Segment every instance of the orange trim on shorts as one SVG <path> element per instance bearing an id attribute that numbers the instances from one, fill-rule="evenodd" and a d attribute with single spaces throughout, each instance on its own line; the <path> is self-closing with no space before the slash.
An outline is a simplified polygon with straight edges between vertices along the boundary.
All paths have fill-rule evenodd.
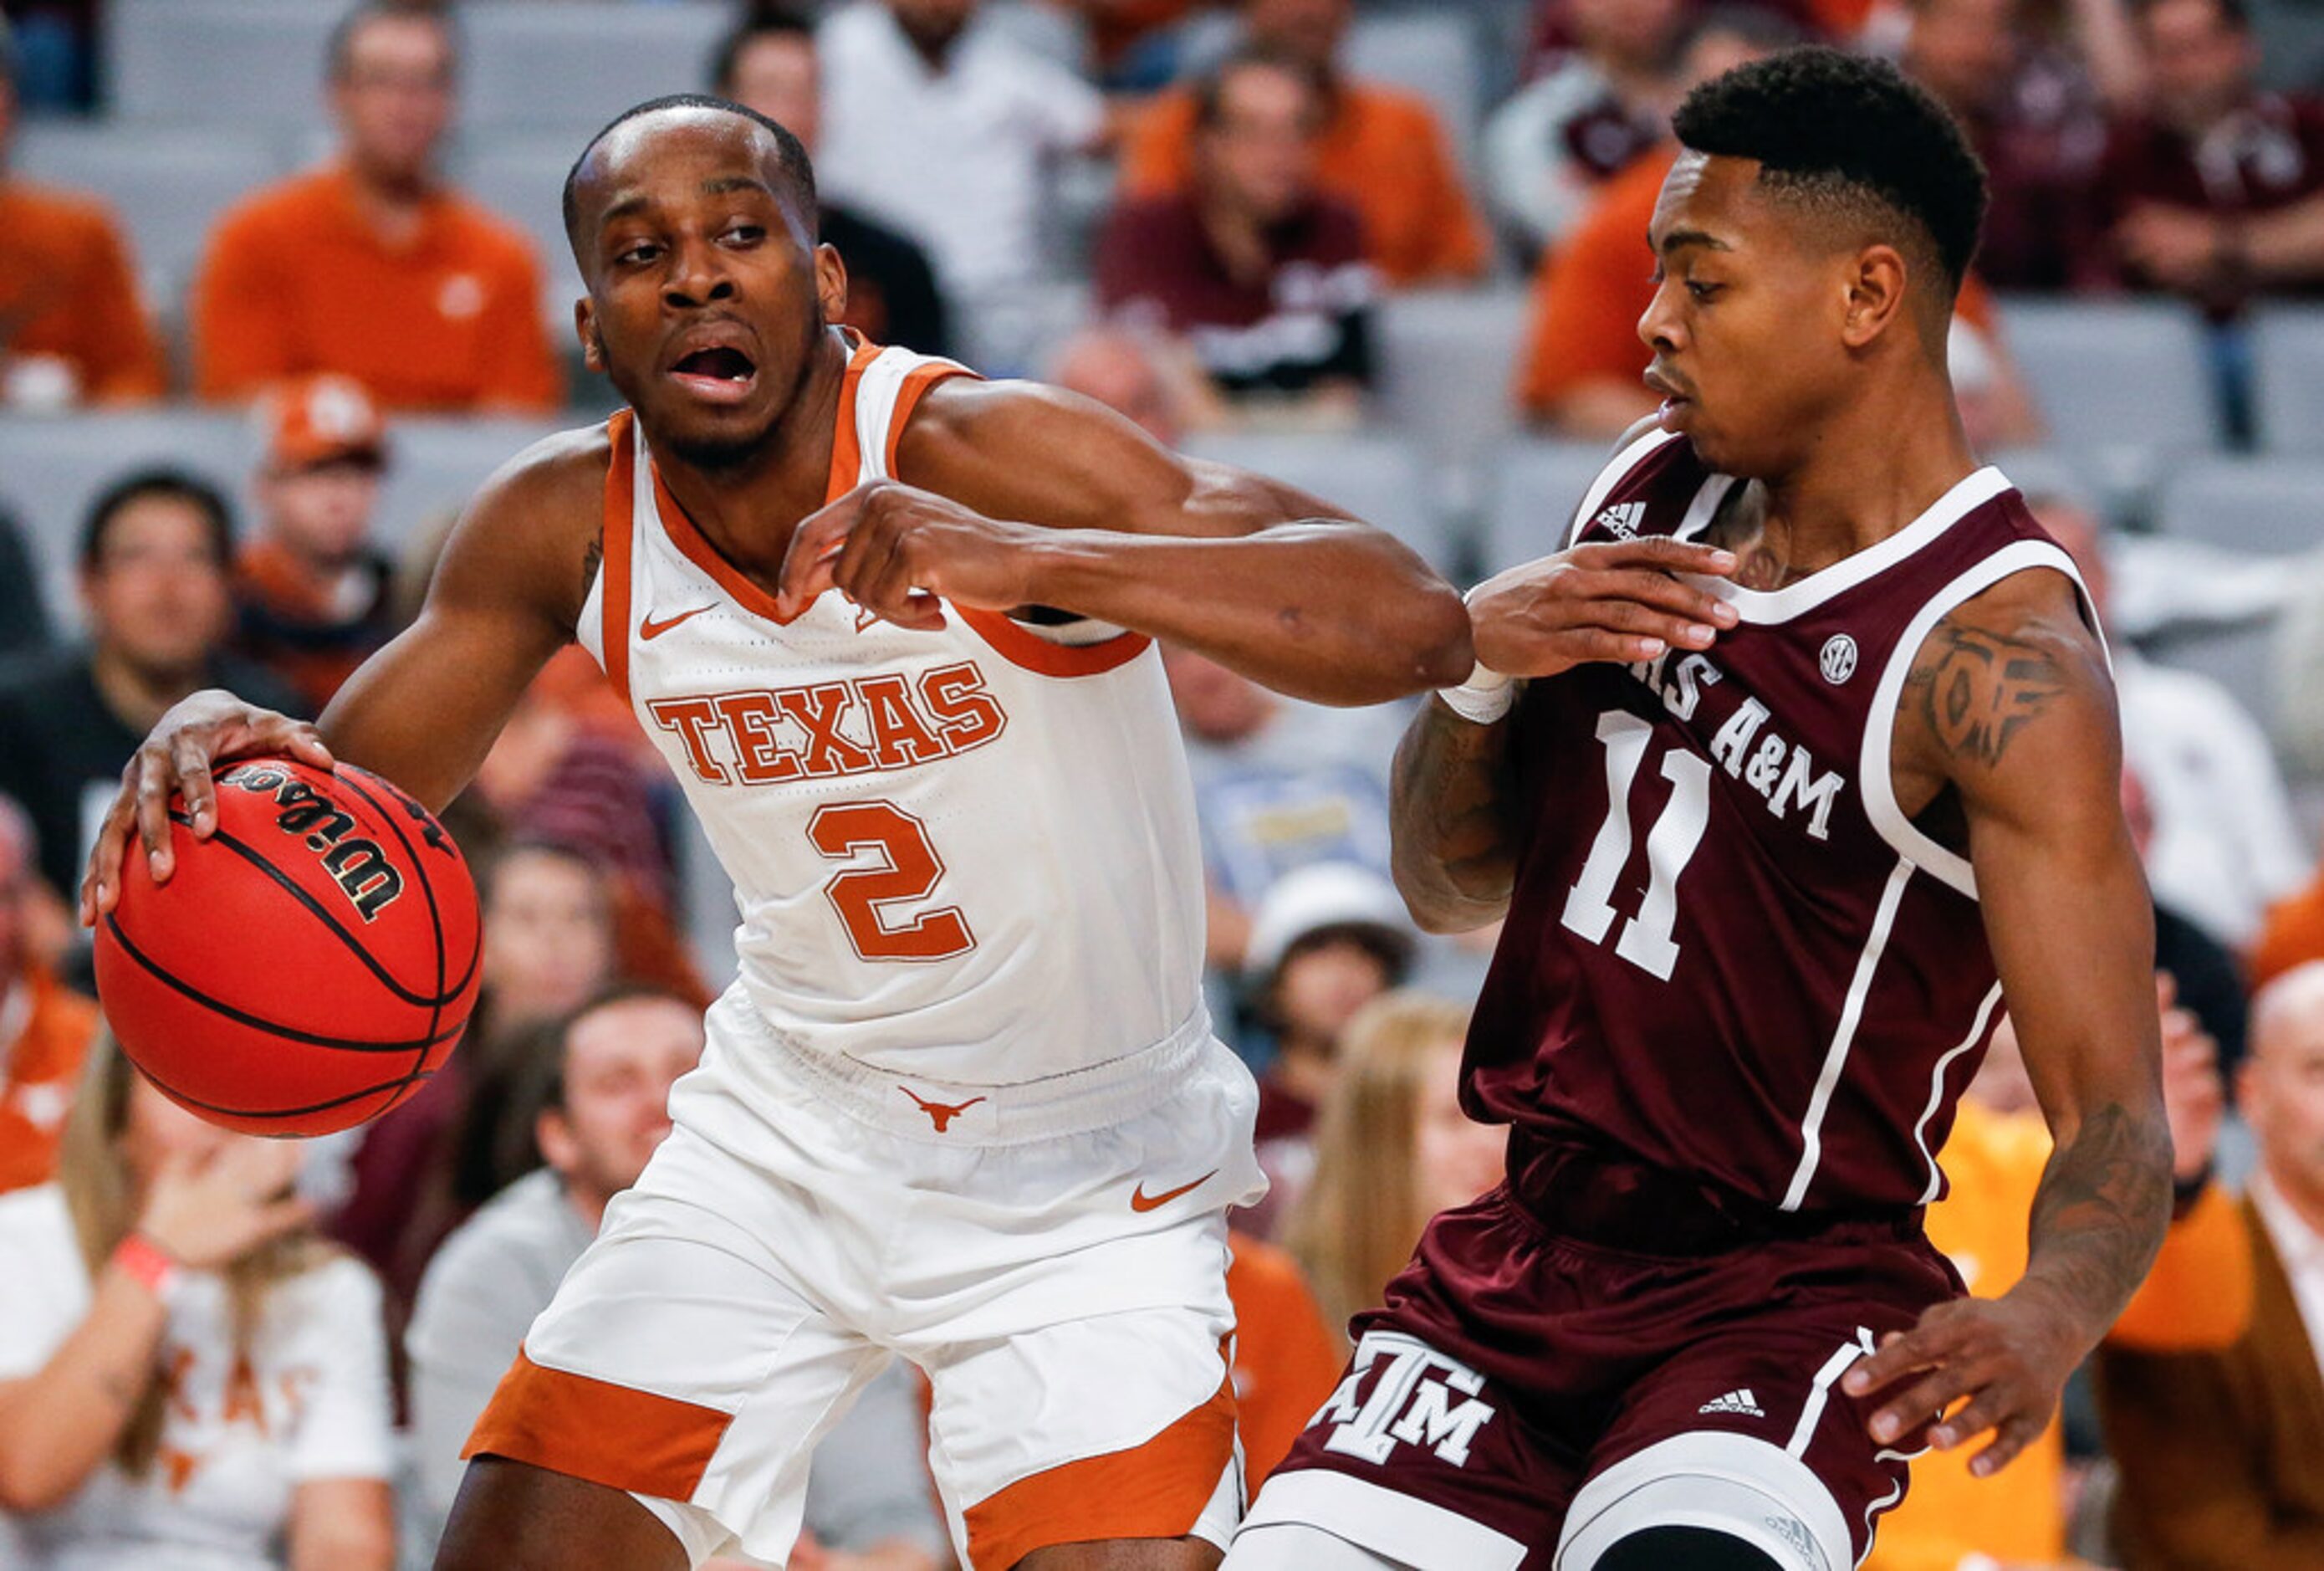
<path id="1" fill-rule="evenodd" d="M 634 414 L 626 409 L 613 413 L 606 428 L 611 448 L 601 539 L 600 577 L 604 664 L 609 681 L 626 708 L 631 703 L 629 679 L 632 598 L 635 442 L 632 429 Z"/>
<path id="2" fill-rule="evenodd" d="M 724 1412 L 595 1379 L 536 1365 L 521 1348 L 462 1451 L 463 1459 L 489 1454 L 603 1485 L 659 1499 L 685 1502 L 693 1496 L 733 1416 Z"/>
<path id="3" fill-rule="evenodd" d="M 1182 1539 L 1191 1533 L 1233 1462 L 1236 1409 L 1230 1375 L 1214 1396 L 1139 1446 L 1068 1463 L 1019 1481 L 966 1509 L 970 1564 L 984 1571 L 1006 1571 L 1035 1550 L 1056 1545 L 1091 1541 Z"/>

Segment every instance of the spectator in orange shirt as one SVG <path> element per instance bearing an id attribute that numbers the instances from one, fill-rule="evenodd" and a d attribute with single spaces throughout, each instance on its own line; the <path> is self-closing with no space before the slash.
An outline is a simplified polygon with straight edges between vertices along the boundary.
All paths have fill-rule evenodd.
<path id="1" fill-rule="evenodd" d="M 330 164 L 254 195 L 226 215 L 212 238 L 192 300 L 198 393 L 208 400 L 244 400 L 292 375 L 333 370 L 361 381 L 382 404 L 401 410 L 546 411 L 560 404 L 564 386 L 542 319 L 542 276 L 529 242 L 512 227 L 443 186 L 435 162 L 452 118 L 457 60 L 450 23 L 417 0 L 364 0 L 332 34 L 328 91 L 341 146 Z"/>
<path id="2" fill-rule="evenodd" d="M 1654 263 L 1645 240 L 1663 184 L 1679 154 L 1669 146 L 1632 164 L 1605 184 L 1596 206 L 1562 246 L 1545 259 L 1533 285 L 1530 323 L 1513 391 L 1523 415 L 1558 435 L 1608 441 L 1653 412 L 1661 402 L 1640 380 L 1652 357 L 1637 328 L 1655 295 Z M 1958 309 L 1952 361 L 1956 390 L 1972 441 L 1980 445 L 2021 445 L 2039 440 L 2043 429 L 1998 333 L 1989 298 L 1972 277 L 1964 287 Z M 1778 48 L 1784 38 L 1746 10 L 1716 11 L 1702 22 L 1688 42 L 1680 74 L 1687 85 L 1705 81 Z"/>
<path id="3" fill-rule="evenodd" d="M 2105 1344 L 2112 1350 L 2183 1353 L 2226 1348 L 2242 1335 L 2252 1310 L 2255 1280 L 2249 1237 L 2233 1197 L 2212 1180 L 2212 1156 L 2227 1099 L 2215 1046 L 2190 1012 L 2176 1005 L 2167 975 L 2157 979 L 2163 1049 L 2163 1089 L 2173 1142 L 2177 1206 L 2163 1252 Z M 2054 1418 L 2045 1433 L 2001 1474 L 1976 1479 L 1967 1465 L 1982 1446 L 1975 1438 L 1950 1452 L 1928 1452 L 1913 1460 L 1911 1491 L 1895 1514 L 1883 1520 L 1865 1571 L 1959 1571 L 1981 1566 L 2033 1571 L 2066 1565 L 2066 1455 L 2061 1424 Z M 1964 1099 L 1941 1155 L 1950 1191 L 1927 1212 L 1927 1235 L 1950 1258 L 1972 1294 L 1995 1298 L 2018 1280 L 2025 1265 L 2027 1224 L 2052 1146 L 2012 1029 L 2006 1018 Z"/>
<path id="4" fill-rule="evenodd" d="M 31 184 L 11 174 L 5 166 L 16 111 L 14 51 L 5 19 L 0 19 L 0 234 L 7 237 L 0 246 L 0 403 L 51 408 L 80 402 L 116 403 L 159 398 L 164 391 L 165 367 L 160 346 L 137 292 L 128 248 L 104 207 L 93 199 Z"/>
<path id="5" fill-rule="evenodd" d="M 98 1018 L 95 1004 L 63 989 L 39 958 L 33 934 L 44 892 L 37 874 L 34 834 L 31 817 L 12 799 L 0 795 L 0 1194 L 48 1182 L 55 1177 L 62 1123 Z"/>
<path id="6" fill-rule="evenodd" d="M 392 595 L 394 566 L 369 540 L 386 457 L 385 425 L 361 384 L 344 375 L 323 374 L 286 384 L 270 394 L 263 409 L 268 450 L 254 484 L 262 517 L 259 534 L 238 552 L 235 570 L 238 653 L 272 670 L 319 714 L 353 670 L 399 631 Z"/>
<path id="7" fill-rule="evenodd" d="M 1399 287 L 1474 278 L 1485 271 L 1489 260 L 1487 235 L 1462 180 L 1447 135 L 1429 105 L 1414 94 L 1348 77 L 1336 69 L 1335 56 L 1351 16 L 1351 0 L 1246 0 L 1242 23 L 1247 42 L 1308 59 L 1326 77 L 1334 103 L 1320 147 L 1319 181 L 1324 192 L 1346 201 L 1362 215 L 1372 262 L 1388 283 Z M 1184 85 L 1159 95 L 1136 125 L 1124 150 L 1120 180 L 1123 198 L 1146 198 L 1185 189 L 1192 180 L 1197 116 L 1194 92 Z"/>
<path id="8" fill-rule="evenodd" d="M 1336 1387 L 1346 1354 L 1338 1332 L 1328 1324 L 1296 1261 L 1285 1251 L 1238 1231 L 1231 1231 L 1227 1284 L 1237 1323 L 1231 1376 L 1236 1394 L 1247 1490 L 1252 1495 Z"/>

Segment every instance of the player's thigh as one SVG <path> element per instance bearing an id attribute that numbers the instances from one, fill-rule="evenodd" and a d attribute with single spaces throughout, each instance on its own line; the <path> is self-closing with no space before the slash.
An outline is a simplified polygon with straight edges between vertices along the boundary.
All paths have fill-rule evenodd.
<path id="1" fill-rule="evenodd" d="M 1204 1539 L 1189 1538 L 1172 1540 L 1161 1539 L 1115 1540 L 1056 1545 L 1034 1551 L 1019 1561 L 1015 1571 L 1214 1571 L 1221 1564 L 1220 1548 Z"/>
<path id="2" fill-rule="evenodd" d="M 650 1184 L 616 1198 L 599 1237 L 567 1275 L 478 1422 L 467 1449 L 643 1499 L 694 1562 L 724 1551 L 729 1539 L 754 1557 L 780 1560 L 799 1531 L 811 1452 L 890 1356 L 806 1297 L 766 1238 L 770 1229 L 742 1177 L 721 1171 L 712 1152 L 699 1172 L 664 1163 Z"/>
<path id="3" fill-rule="evenodd" d="M 932 1385 L 930 1460 L 964 1562 L 981 1567 L 1112 1566 L 1207 1566 L 1206 1548 L 1223 1549 L 1241 1512 L 1241 1476 L 1225 1345 L 1232 1320 L 1222 1298 L 1219 1306 L 1120 1311 L 1025 1329 L 1010 1335 L 943 1348 L 923 1362 Z"/>
<path id="4" fill-rule="evenodd" d="M 1569 1511 L 1557 1548 L 1556 1571 L 1624 1571 L 1658 1543 L 1673 1555 L 1686 1542 L 1707 1566 L 1772 1565 L 1783 1571 L 1849 1571 L 1868 1553 L 1877 1516 L 1901 1500 L 1907 1483 L 1907 1450 L 1878 1446 L 1865 1428 L 1872 1408 L 1840 1391 L 1839 1379 L 1895 1320 L 1875 1314 L 1873 1325 L 1853 1325 L 1846 1316 L 1813 1325 L 1747 1324 L 1677 1354 L 1633 1387 L 1600 1444 Z M 1681 1529 L 1713 1535 L 1709 1539 L 1665 1531 Z"/>
<path id="5" fill-rule="evenodd" d="M 1222 1571 L 1413 1571 L 1408 1564 L 1345 1540 L 1321 1527 L 1303 1523 L 1285 1522 L 1239 1532 Z"/>
<path id="6" fill-rule="evenodd" d="M 435 1571 L 561 1571 L 584 1563 L 620 1566 L 630 1571 L 688 1571 L 689 1556 L 671 1529 L 627 1492 L 521 1463 L 487 1455 L 470 1463 L 434 1559 Z"/>

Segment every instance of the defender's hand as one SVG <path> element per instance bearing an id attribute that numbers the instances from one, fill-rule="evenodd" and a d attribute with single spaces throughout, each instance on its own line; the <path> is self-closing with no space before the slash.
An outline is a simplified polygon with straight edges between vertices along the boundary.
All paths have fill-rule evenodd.
<path id="1" fill-rule="evenodd" d="M 795 615 L 826 588 L 835 587 L 859 606 L 903 627 L 933 632 L 945 626 L 938 596 L 975 608 L 1002 610 L 1030 603 L 1030 550 L 1049 533 L 1029 526 L 992 520 L 935 494 L 884 479 L 866 483 L 801 522 L 787 550 L 778 587 L 777 604 L 785 616 Z"/>
<path id="2" fill-rule="evenodd" d="M 169 832 L 169 801 L 173 791 L 182 792 L 195 837 L 206 838 L 216 829 L 217 817 L 212 763 L 238 757 L 285 753 L 319 769 L 332 769 L 335 761 L 313 725 L 246 703 L 224 690 L 209 689 L 191 695 L 166 712 L 125 768 L 122 785 L 97 831 L 80 892 L 80 918 L 86 927 L 114 909 L 119 897 L 124 856 L 133 829 L 143 845 L 152 881 L 164 883 L 175 869 Z"/>
<path id="3" fill-rule="evenodd" d="M 2015 1291 L 1997 1299 L 1964 1298 L 1933 1306 L 1910 1332 L 1889 1335 L 1877 1352 L 1850 1368 L 1840 1383 L 1849 1395 L 1860 1397 L 1886 1389 L 1911 1376 L 1920 1376 L 1882 1406 L 1869 1420 L 1868 1430 L 1877 1444 L 1889 1445 L 1931 1421 L 1962 1397 L 1971 1399 L 1960 1410 L 1944 1417 L 1929 1430 L 1929 1443 L 1939 1450 L 1953 1450 L 1991 1429 L 1996 1439 L 1970 1461 L 1970 1472 L 1987 1477 L 2008 1464 L 2043 1432 L 2086 1346 L 2064 1314 L 2036 1298 Z"/>
<path id="4" fill-rule="evenodd" d="M 1469 597 L 1477 659 L 1492 671 L 1520 679 L 1552 676 L 1590 661 L 1625 663 L 1656 658 L 1671 648 L 1707 650 L 1720 632 L 1736 626 L 1738 615 L 1730 605 L 1672 576 L 1729 577 L 1736 568 L 1736 558 L 1730 552 L 1658 537 L 1634 541 L 1585 544 L 1508 570 L 1481 584 Z"/>

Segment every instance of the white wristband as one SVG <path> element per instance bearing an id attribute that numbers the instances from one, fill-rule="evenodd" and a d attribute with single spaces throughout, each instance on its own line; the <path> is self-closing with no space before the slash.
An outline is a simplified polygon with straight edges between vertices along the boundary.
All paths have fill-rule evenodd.
<path id="1" fill-rule="evenodd" d="M 1474 725 L 1490 725 L 1503 718 L 1513 707 L 1521 687 L 1514 679 L 1478 663 L 1466 682 L 1458 687 L 1436 689 L 1436 697 L 1458 716 Z"/>

